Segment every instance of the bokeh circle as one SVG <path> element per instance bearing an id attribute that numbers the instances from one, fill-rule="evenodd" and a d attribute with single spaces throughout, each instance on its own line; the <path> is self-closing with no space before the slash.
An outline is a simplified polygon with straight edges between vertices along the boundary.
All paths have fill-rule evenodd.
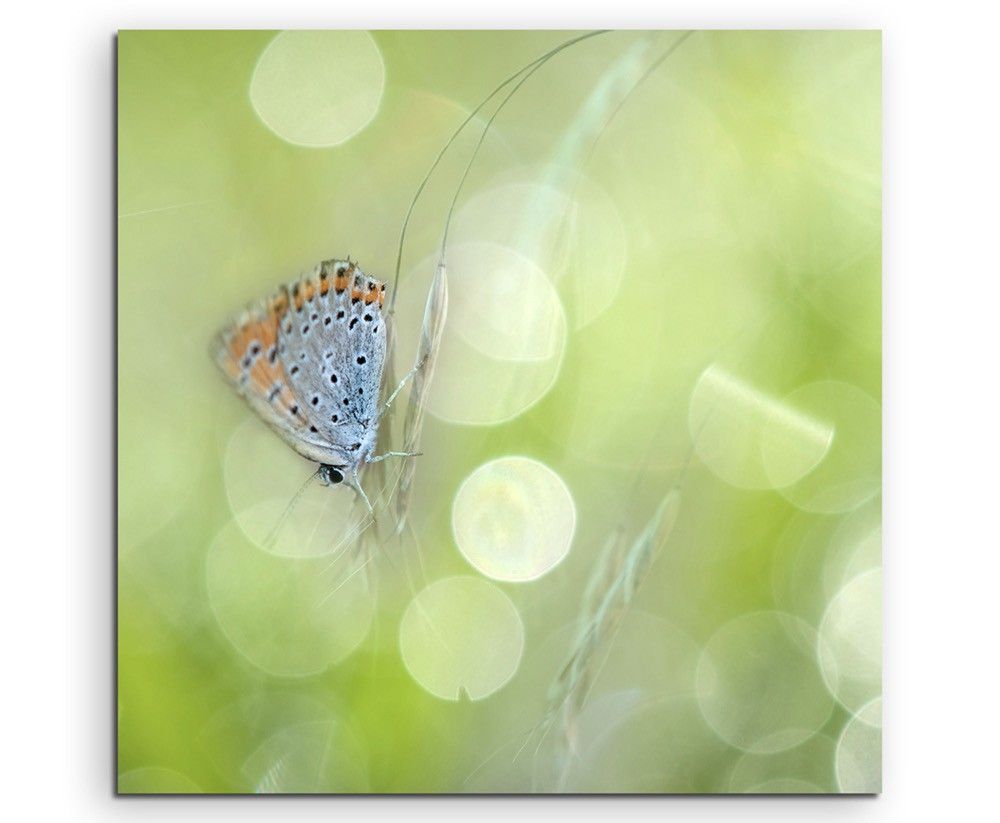
<path id="1" fill-rule="evenodd" d="M 733 486 L 746 489 L 767 489 L 790 485 L 811 472 L 826 456 L 834 437 L 834 428 L 822 416 L 806 414 L 793 405 L 765 391 L 718 364 L 712 364 L 700 376 L 691 396 L 689 408 L 689 430 L 698 456 L 716 475 Z"/>
<path id="2" fill-rule="evenodd" d="M 312 147 L 335 146 L 348 140 L 364 128 L 377 113 L 385 87 L 385 68 L 380 51 L 371 35 L 363 31 L 310 30 L 281 32 L 268 44 L 258 60 L 250 83 L 250 99 L 259 117 L 277 135 L 290 143 Z"/>
<path id="3" fill-rule="evenodd" d="M 709 725 L 728 743 L 739 749 L 760 754 L 775 753 L 801 744 L 821 728 L 833 710 L 833 701 L 825 687 L 815 660 L 816 632 L 802 620 L 789 614 L 775 611 L 762 611 L 742 615 L 731 620 L 715 632 L 704 647 L 698 666 L 697 683 L 699 705 Z"/>
<path id="4" fill-rule="evenodd" d="M 882 633 L 881 628 L 882 572 L 880 567 L 863 573 L 852 579 L 831 599 L 819 628 L 820 643 L 817 651 L 823 678 L 832 695 L 851 712 L 857 712 L 866 704 L 881 694 Z"/>
<path id="5" fill-rule="evenodd" d="M 867 704 L 844 726 L 837 744 L 835 765 L 838 787 L 841 792 L 865 794 L 878 793 L 881 789 L 882 725 L 882 701 L 880 696 Z"/>
<path id="6" fill-rule="evenodd" d="M 425 399 L 428 412 L 439 419 L 450 423 L 485 426 L 508 421 L 526 412 L 547 394 L 560 374 L 567 342 L 567 321 L 560 298 L 546 275 L 535 263 L 517 252 L 495 243 L 478 242 L 450 245 L 447 254 L 448 308 L 447 323 L 438 353 L 433 381 Z M 421 331 L 427 289 L 438 263 L 437 253 L 425 258 L 411 270 L 400 293 L 396 316 L 400 363 L 413 362 Z"/>
<path id="7" fill-rule="evenodd" d="M 222 631 L 234 647 L 254 665 L 270 674 L 301 677 L 318 673 L 343 659 L 364 640 L 372 620 L 374 606 L 373 597 L 364 574 L 355 573 L 347 557 L 333 563 L 326 558 L 294 558 L 280 557 L 262 550 L 247 538 L 235 521 L 230 521 L 217 534 L 209 549 L 206 561 L 206 580 L 211 608 Z"/>
<path id="8" fill-rule="evenodd" d="M 576 507 L 566 483 L 548 466 L 527 457 L 506 456 L 481 465 L 464 480 L 453 501 L 452 524 L 455 541 L 465 558 L 480 572 L 496 580 L 522 582 L 537 579 L 561 562 L 570 550 L 576 526 Z"/>
<path id="9" fill-rule="evenodd" d="M 414 680 L 433 695 L 446 700 L 459 700 L 464 695 L 473 700 L 481 700 L 494 693 L 511 679 L 519 666 L 524 646 L 524 627 L 517 609 L 504 592 L 490 582 L 477 577 L 455 576 L 435 581 L 417 594 L 406 608 L 399 630 L 399 643 L 403 661 Z"/>

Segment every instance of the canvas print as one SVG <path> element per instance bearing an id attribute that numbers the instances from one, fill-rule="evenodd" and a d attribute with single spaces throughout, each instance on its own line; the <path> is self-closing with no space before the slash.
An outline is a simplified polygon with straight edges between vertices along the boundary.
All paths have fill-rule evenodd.
<path id="1" fill-rule="evenodd" d="M 871 31 L 289 31 L 121 31 L 118 36 L 117 308 L 118 448 L 116 791 L 121 794 L 737 794 L 869 794 L 881 791 L 881 35 Z"/>

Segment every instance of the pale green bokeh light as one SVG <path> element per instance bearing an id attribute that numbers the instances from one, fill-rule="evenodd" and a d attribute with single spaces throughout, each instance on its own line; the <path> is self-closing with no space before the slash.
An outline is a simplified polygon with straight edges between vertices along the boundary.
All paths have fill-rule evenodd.
<path id="1" fill-rule="evenodd" d="M 286 31 L 276 36 L 263 52 L 256 66 L 250 85 L 250 99 L 263 122 L 279 136 L 294 144 L 316 147 L 337 145 L 348 140 L 367 125 L 378 111 L 385 85 L 385 67 L 377 46 L 369 33 L 358 31 Z"/>
<path id="2" fill-rule="evenodd" d="M 828 513 L 848 511 L 860 505 L 878 493 L 881 487 L 881 407 L 874 399 L 855 386 L 838 381 L 823 380 L 800 387 L 784 398 L 784 402 L 802 409 L 805 414 L 825 415 L 835 430 L 828 454 L 821 465 L 797 482 L 781 487 L 781 493 L 796 505 L 809 511 Z M 775 448 L 770 462 L 783 463 L 788 459 Z"/>
<path id="3" fill-rule="evenodd" d="M 449 333 L 459 335 L 478 352 L 492 359 L 534 362 L 550 360 L 559 355 L 565 344 L 565 325 L 561 303 L 546 274 L 532 260 L 509 248 L 490 242 L 474 242 L 451 246 L 447 260 L 450 273 Z"/>
<path id="4" fill-rule="evenodd" d="M 772 488 L 790 485 L 811 471 L 823 460 L 834 438 L 835 428 L 822 417 L 807 414 L 739 378 L 718 364 L 712 364 L 700 377 L 690 400 L 689 429 L 699 455 L 722 479 L 738 487 L 752 489 Z"/>
<path id="5" fill-rule="evenodd" d="M 234 518 L 249 540 L 262 550 L 284 557 L 301 558 L 337 555 L 351 544 L 360 530 L 366 512 L 355 495 L 326 487 L 314 480 L 315 465 L 296 454 L 259 419 L 249 416 L 233 431 L 225 448 L 223 469 L 227 496 Z"/>
<path id="6" fill-rule="evenodd" d="M 719 629 L 706 644 L 699 662 L 697 682 L 699 704 L 708 723 L 725 741 L 742 750 L 762 754 L 779 752 L 801 744 L 821 728 L 833 710 L 833 700 L 821 689 L 822 679 L 812 652 L 816 645 L 816 633 L 808 624 L 792 615 L 774 611 L 747 614 L 734 619 Z"/>
<path id="7" fill-rule="evenodd" d="M 820 641 L 817 652 L 824 680 L 833 695 L 851 712 L 859 712 L 862 707 L 881 694 L 882 656 L 881 606 L 882 598 L 882 572 L 880 568 L 867 571 L 848 581 L 831 600 L 819 628 Z"/>
<path id="8" fill-rule="evenodd" d="M 562 167 L 531 167 L 504 175 L 497 185 L 472 197 L 455 216 L 453 234 L 456 244 L 467 242 L 489 242 L 503 246 L 534 262 L 558 289 L 574 327 L 580 328 L 590 323 L 606 310 L 617 296 L 627 263 L 625 232 L 615 206 L 606 193 L 590 179 Z"/>
<path id="9" fill-rule="evenodd" d="M 882 716 L 882 701 L 880 696 L 864 706 L 844 727 L 838 741 L 836 755 L 836 773 L 839 791 L 853 793 L 877 793 L 881 791 L 882 740 L 881 736 Z"/>
<path id="10" fill-rule="evenodd" d="M 243 774 L 253 786 L 255 793 L 269 794 L 335 792 L 360 793 L 370 790 L 366 772 L 367 754 L 343 722 L 335 720 L 309 722 L 284 728 L 267 739 L 252 753 L 243 766 Z"/>
<path id="11" fill-rule="evenodd" d="M 234 521 L 230 521 L 216 536 L 209 550 L 206 566 L 206 581 L 212 609 L 222 631 L 235 648 L 253 664 L 269 674 L 292 677 L 318 674 L 345 657 L 364 640 L 372 620 L 373 599 L 364 575 L 352 575 L 350 564 L 332 562 L 324 556 L 315 559 L 279 557 L 266 551 L 249 541 Z"/>
<path id="12" fill-rule="evenodd" d="M 488 426 L 511 420 L 527 412 L 551 390 L 560 373 L 567 343 L 567 322 L 554 288 L 532 263 L 497 245 L 467 244 L 454 247 L 448 254 L 449 319 L 435 366 L 435 378 L 426 398 L 428 412 L 447 423 Z M 407 279 L 408 289 L 400 296 L 398 334 L 401 362 L 412 362 L 421 327 L 424 295 L 439 258 L 434 254 L 421 261 Z M 497 270 L 483 265 L 485 260 L 522 262 L 513 269 L 538 286 L 539 305 L 527 311 L 522 304 L 530 299 L 528 292 L 511 296 L 511 304 L 494 306 L 480 299 L 477 276 L 486 277 Z M 511 315 L 519 325 L 535 317 L 542 325 L 527 328 L 528 345 L 519 342 L 512 353 L 531 354 L 531 359 L 507 359 L 483 353 L 484 347 L 500 355 L 505 334 L 494 336 L 489 325 L 482 325 L 484 312 L 490 323 L 501 323 Z M 462 331 L 478 341 L 478 347 L 469 343 Z"/>
<path id="13" fill-rule="evenodd" d="M 417 594 L 406 609 L 399 628 L 400 651 L 409 672 L 418 683 L 433 695 L 446 700 L 485 699 L 502 687 L 514 674 L 520 662 L 524 644 L 524 628 L 516 607 L 501 590 L 487 581 L 472 576 L 459 576 L 438 580 Z"/>

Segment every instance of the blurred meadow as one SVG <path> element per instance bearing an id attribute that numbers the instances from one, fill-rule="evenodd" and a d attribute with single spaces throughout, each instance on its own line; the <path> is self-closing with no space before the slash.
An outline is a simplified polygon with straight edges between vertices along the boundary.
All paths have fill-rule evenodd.
<path id="1" fill-rule="evenodd" d="M 694 32 L 610 32 L 578 42 L 536 68 L 489 126 L 458 199 L 447 242 L 448 314 L 429 391 L 418 400 L 406 389 L 382 431 L 386 445 L 400 447 L 407 409 L 425 411 L 419 456 L 363 475 L 378 521 L 365 527 L 349 488 L 309 486 L 281 524 L 281 514 L 314 469 L 267 428 L 227 384 L 208 354 L 214 334 L 245 305 L 324 259 L 349 257 L 392 286 L 401 225 L 417 186 L 454 131 L 499 83 L 570 37 L 573 32 L 421 31 L 390 32 L 124 31 L 118 38 L 118 786 L 120 793 L 877 792 L 881 790 L 881 40 L 879 32 Z M 414 362 L 448 208 L 484 129 L 512 82 L 468 123 L 430 179 L 409 223 L 393 320 L 392 385 Z M 414 471 L 405 516 L 399 504 L 407 471 Z"/>

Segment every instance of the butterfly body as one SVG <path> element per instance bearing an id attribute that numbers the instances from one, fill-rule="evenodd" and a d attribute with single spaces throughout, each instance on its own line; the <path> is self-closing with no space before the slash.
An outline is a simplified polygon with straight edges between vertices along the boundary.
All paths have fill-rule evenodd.
<path id="1" fill-rule="evenodd" d="M 347 475 L 355 486 L 360 469 L 373 458 L 380 419 L 380 398 L 386 351 L 386 329 L 382 308 L 385 297 L 385 284 L 368 276 L 350 261 L 328 260 L 251 307 L 216 338 L 215 359 L 225 375 L 255 411 L 300 455 L 321 465 L 320 478 L 326 483 L 338 483 Z"/>

